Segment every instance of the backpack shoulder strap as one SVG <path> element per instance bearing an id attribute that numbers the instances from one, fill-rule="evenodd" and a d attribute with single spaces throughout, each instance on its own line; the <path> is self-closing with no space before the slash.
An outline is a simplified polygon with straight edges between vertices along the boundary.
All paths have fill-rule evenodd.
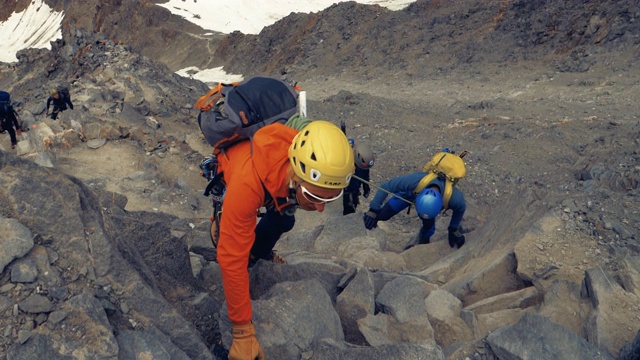
<path id="1" fill-rule="evenodd" d="M 443 194 L 442 198 L 443 202 L 443 206 L 445 210 L 448 209 L 449 201 L 452 195 L 453 189 L 453 185 L 452 181 L 447 178 L 445 181 L 445 187 L 443 190 Z M 427 185 L 439 176 L 434 172 L 430 172 L 422 178 L 414 190 L 414 194 L 420 193 Z"/>
<path id="2" fill-rule="evenodd" d="M 194 108 L 198 109 L 202 111 L 207 111 L 211 109 L 215 103 L 218 97 L 215 97 L 218 93 L 219 95 L 223 85 L 224 84 L 220 83 L 219 84 L 197 100 L 194 106 Z"/>
<path id="3" fill-rule="evenodd" d="M 437 174 L 433 172 L 430 172 L 422 178 L 414 190 L 414 194 L 417 194 L 423 190 L 429 183 L 437 178 Z"/>
<path id="4" fill-rule="evenodd" d="M 445 210 L 449 208 L 449 201 L 452 195 L 453 189 L 453 184 L 448 178 L 445 182 L 445 188 L 443 194 L 443 207 Z"/>
<path id="5" fill-rule="evenodd" d="M 262 184 L 265 195 L 265 207 L 270 208 L 275 208 L 281 214 L 290 216 L 294 214 L 296 209 L 297 204 L 291 202 L 289 198 L 285 197 L 274 198 L 267 189 L 263 182 Z M 295 198 L 295 191 L 289 195 Z"/>
<path id="6" fill-rule="evenodd" d="M 240 82 L 235 82 L 228 84 L 224 83 L 220 83 L 204 95 L 199 98 L 193 107 L 202 111 L 210 111 L 219 99 L 225 96 L 228 91 L 223 91 L 223 89 L 237 86 Z"/>

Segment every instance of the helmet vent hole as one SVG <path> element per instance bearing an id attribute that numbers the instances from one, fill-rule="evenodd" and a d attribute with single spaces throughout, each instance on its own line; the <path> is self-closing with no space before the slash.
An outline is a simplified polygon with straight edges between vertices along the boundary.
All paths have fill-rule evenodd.
<path id="1" fill-rule="evenodd" d="M 303 147 L 305 145 L 306 141 L 307 140 L 304 140 L 300 143 L 300 147 Z"/>
<path id="2" fill-rule="evenodd" d="M 318 181 L 321 176 L 321 174 L 318 170 L 314 169 L 312 169 L 310 175 L 311 179 L 314 181 Z"/>
<path id="3" fill-rule="evenodd" d="M 315 161 L 317 161 L 317 159 L 315 153 L 312 153 L 311 155 L 311 159 Z"/>
<path id="4" fill-rule="evenodd" d="M 299 165 L 302 171 L 302 173 L 306 173 L 306 165 L 302 162 L 300 162 Z"/>

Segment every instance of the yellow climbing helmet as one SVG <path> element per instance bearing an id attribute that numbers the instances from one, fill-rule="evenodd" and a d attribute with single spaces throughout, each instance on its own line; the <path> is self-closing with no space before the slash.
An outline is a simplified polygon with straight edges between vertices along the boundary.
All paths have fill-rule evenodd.
<path id="1" fill-rule="evenodd" d="M 50 95 L 54 95 L 58 93 L 58 92 L 55 88 L 51 88 L 50 91 Z"/>
<path id="2" fill-rule="evenodd" d="M 322 120 L 315 120 L 304 127 L 294 138 L 288 152 L 289 159 L 296 175 L 305 181 L 323 188 L 340 189 L 347 187 L 355 169 L 353 151 L 346 136 L 337 126 L 330 122 Z"/>

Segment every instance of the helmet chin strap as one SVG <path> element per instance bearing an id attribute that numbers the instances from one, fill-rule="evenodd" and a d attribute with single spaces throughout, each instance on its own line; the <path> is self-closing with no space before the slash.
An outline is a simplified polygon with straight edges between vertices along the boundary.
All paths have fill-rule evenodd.
<path id="1" fill-rule="evenodd" d="M 290 179 L 289 184 L 289 195 L 285 198 L 277 198 L 276 200 L 278 204 L 279 211 L 282 215 L 293 216 L 298 206 L 297 197 L 296 199 L 297 187 L 292 179 Z"/>
<path id="2" fill-rule="evenodd" d="M 297 197 L 297 188 L 298 186 L 296 181 L 295 183 L 292 177 L 289 182 L 289 194 L 287 198 L 290 204 L 291 203 L 296 205 L 298 204 Z"/>

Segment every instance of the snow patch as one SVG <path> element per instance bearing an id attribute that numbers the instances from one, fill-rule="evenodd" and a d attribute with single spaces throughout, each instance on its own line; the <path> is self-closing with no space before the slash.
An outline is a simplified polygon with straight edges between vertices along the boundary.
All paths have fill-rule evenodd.
<path id="1" fill-rule="evenodd" d="M 22 12 L 14 13 L 4 22 L 0 22 L 0 33 L 3 37 L 2 45 L 0 48 L 0 62 L 12 63 L 17 61 L 16 55 L 19 50 L 29 48 L 44 48 L 51 49 L 50 41 L 62 38 L 61 23 L 64 17 L 64 12 L 57 12 L 52 9 L 42 0 L 35 0 Z"/>

